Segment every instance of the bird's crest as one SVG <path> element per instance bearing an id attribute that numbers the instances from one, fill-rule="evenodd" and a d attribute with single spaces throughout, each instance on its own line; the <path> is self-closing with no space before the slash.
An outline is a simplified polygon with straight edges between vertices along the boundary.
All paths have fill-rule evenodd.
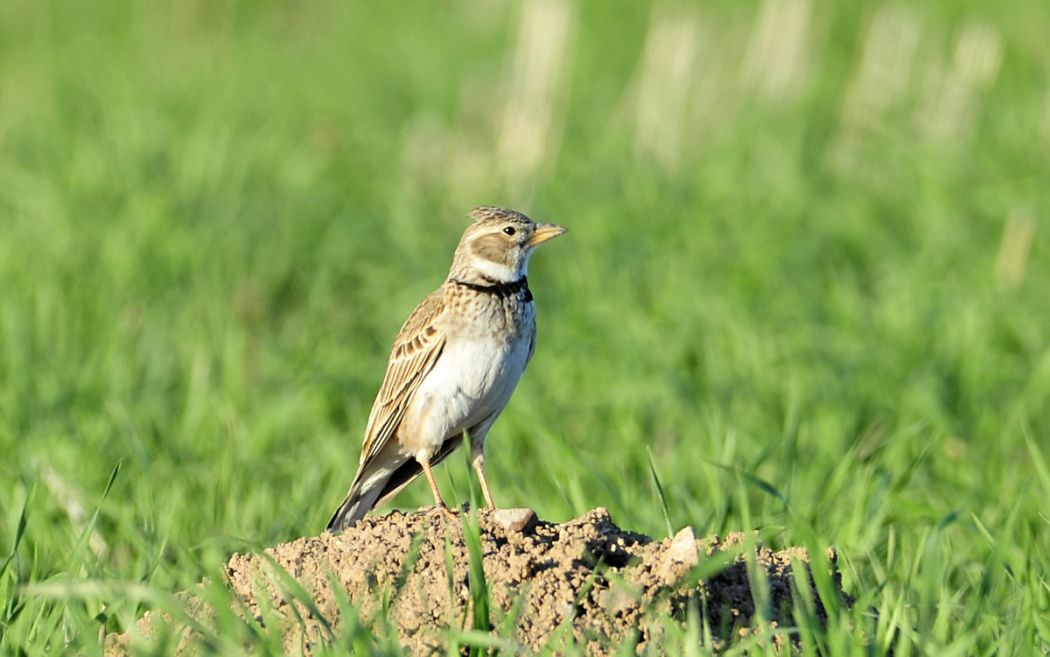
<path id="1" fill-rule="evenodd" d="M 470 211 L 469 216 L 473 219 L 474 223 L 479 223 L 484 221 L 515 220 L 527 223 L 532 221 L 525 215 L 516 211 L 504 208 L 493 206 L 479 206 Z"/>

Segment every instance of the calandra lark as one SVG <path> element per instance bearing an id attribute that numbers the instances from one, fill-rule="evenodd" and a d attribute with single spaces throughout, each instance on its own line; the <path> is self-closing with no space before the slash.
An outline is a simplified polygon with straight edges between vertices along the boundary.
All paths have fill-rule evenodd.
<path id="1" fill-rule="evenodd" d="M 538 245 L 562 234 L 566 229 L 555 224 L 537 223 L 519 212 L 493 207 L 478 207 L 470 213 L 474 223 L 466 229 L 455 252 L 449 275 L 441 286 L 423 300 L 405 322 L 395 340 L 385 376 L 369 416 L 357 472 L 344 501 L 328 523 L 329 532 L 348 528 L 374 507 L 393 497 L 423 471 L 439 508 L 446 508 L 431 470 L 461 443 L 465 434 L 469 437 L 472 459 L 487 506 L 495 508 L 484 472 L 484 450 L 486 435 L 508 401 L 534 351 L 536 335 L 535 307 L 526 276 L 530 255 Z"/>

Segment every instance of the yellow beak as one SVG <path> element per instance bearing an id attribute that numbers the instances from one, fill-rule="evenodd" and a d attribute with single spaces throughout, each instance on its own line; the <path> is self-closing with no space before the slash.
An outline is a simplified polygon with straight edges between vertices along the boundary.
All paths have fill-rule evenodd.
<path id="1" fill-rule="evenodd" d="M 560 225 L 548 223 L 539 223 L 528 241 L 529 247 L 534 247 L 542 243 L 559 236 L 566 232 L 566 229 Z"/>

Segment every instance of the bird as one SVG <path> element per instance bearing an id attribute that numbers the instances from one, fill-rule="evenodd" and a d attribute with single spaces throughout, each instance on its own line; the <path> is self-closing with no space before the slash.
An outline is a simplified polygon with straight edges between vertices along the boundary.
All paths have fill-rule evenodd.
<path id="1" fill-rule="evenodd" d="M 535 303 L 527 278 L 530 257 L 538 246 L 563 234 L 567 229 L 557 224 L 536 222 L 518 211 L 492 206 L 479 206 L 468 213 L 473 222 L 463 232 L 444 283 L 421 301 L 402 326 L 394 342 L 382 382 L 368 418 L 357 470 L 346 497 L 328 523 L 327 530 L 334 533 L 351 527 L 375 507 L 393 498 L 422 472 L 428 482 L 436 508 L 450 513 L 434 479 L 433 468 L 468 438 L 472 461 L 487 508 L 496 509 L 484 471 L 486 436 L 508 402 L 537 346 Z"/>

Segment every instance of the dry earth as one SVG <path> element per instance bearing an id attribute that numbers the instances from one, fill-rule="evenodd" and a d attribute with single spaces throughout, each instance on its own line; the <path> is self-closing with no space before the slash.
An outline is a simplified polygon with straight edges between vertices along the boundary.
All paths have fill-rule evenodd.
<path id="1" fill-rule="evenodd" d="M 528 509 L 477 512 L 483 568 L 495 627 L 513 628 L 518 642 L 531 651 L 542 649 L 562 625 L 594 655 L 612 654 L 625 639 L 643 644 L 654 639 L 670 618 L 683 623 L 688 613 L 704 613 L 719 646 L 735 635 L 747 633 L 754 610 L 745 553 L 750 548 L 754 564 L 767 575 L 772 625 L 792 625 L 793 564 L 809 564 L 808 554 L 801 547 L 775 552 L 749 542 L 743 533 L 697 540 L 688 527 L 672 538 L 659 541 L 618 528 L 601 507 L 561 525 L 540 520 Z M 265 550 L 265 556 L 234 554 L 225 568 L 230 588 L 244 604 L 243 611 L 261 625 L 279 626 L 287 653 L 310 652 L 310 647 L 341 628 L 340 597 L 345 592 L 367 623 L 383 614 L 397 629 L 402 646 L 412 655 L 446 651 L 449 629 L 471 626 L 470 556 L 462 519 L 434 510 L 369 517 L 342 534 L 303 538 Z M 288 580 L 274 575 L 274 562 L 289 573 L 313 599 L 313 610 L 288 593 Z M 106 657 L 127 654 L 130 635 L 114 633 L 106 638 Z M 206 627 L 212 612 L 189 593 L 184 595 L 192 614 Z M 139 621 L 136 632 L 149 638 L 164 616 L 150 613 Z M 180 652 L 193 654 L 194 634 L 184 629 Z M 818 599 L 815 606 L 822 621 L 824 610 Z M 839 587 L 838 572 L 831 573 Z"/>

